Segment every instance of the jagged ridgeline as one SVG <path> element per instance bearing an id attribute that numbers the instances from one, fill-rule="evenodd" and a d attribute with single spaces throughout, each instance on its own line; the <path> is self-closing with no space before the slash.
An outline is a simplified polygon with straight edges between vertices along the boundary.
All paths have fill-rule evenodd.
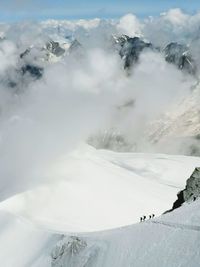
<path id="1" fill-rule="evenodd" d="M 162 54 L 166 61 L 177 66 L 177 68 L 186 72 L 192 75 L 195 75 L 197 68 L 195 61 L 192 57 L 190 52 L 190 48 L 183 44 L 175 43 L 177 42 L 170 43 L 165 47 L 156 47 L 151 43 L 146 41 L 141 38 L 137 37 L 130 37 L 126 35 L 118 36 L 113 35 L 111 39 L 111 44 L 113 45 L 113 49 L 117 51 L 124 63 L 124 69 L 128 70 L 138 63 L 141 53 L 148 50 L 157 52 Z M 43 46 L 37 46 L 33 45 L 26 48 L 26 50 L 22 51 L 19 56 L 19 63 L 20 69 L 16 71 L 18 79 L 14 80 L 11 77 L 9 80 L 9 84 L 11 87 L 15 87 L 19 81 L 23 81 L 23 77 L 28 75 L 30 79 L 40 79 L 42 76 L 47 63 L 50 62 L 54 62 L 62 59 L 62 57 L 72 55 L 78 60 L 83 57 L 85 52 L 84 47 L 78 39 L 71 40 L 71 44 L 67 45 L 68 37 L 65 43 L 60 43 L 56 41 L 52 40 L 48 42 Z"/>
<path id="2" fill-rule="evenodd" d="M 62 40 L 55 40 L 49 37 L 41 44 L 35 44 L 19 50 L 18 63 L 17 67 L 10 67 L 6 74 L 0 79 L 2 84 L 7 87 L 18 93 L 27 90 L 29 84 L 43 78 L 45 73 L 45 69 L 50 65 L 59 62 L 66 61 L 63 65 L 71 64 L 71 59 L 76 62 L 79 62 L 86 57 L 89 49 L 92 48 L 92 44 L 88 47 L 78 34 L 75 36 L 71 35 L 70 38 L 67 34 Z M 197 59 L 192 56 L 190 46 L 174 42 L 159 47 L 148 41 L 142 37 L 131 37 L 127 35 L 112 35 L 111 32 L 108 38 L 102 41 L 106 43 L 105 48 L 109 47 L 108 52 L 115 54 L 121 63 L 119 67 L 123 77 L 126 77 L 133 74 L 140 62 L 141 55 L 150 52 L 157 54 L 169 64 L 176 68 L 187 77 L 192 77 L 196 82 L 198 68 Z M 138 149 L 138 140 L 131 140 L 115 126 L 111 125 L 110 128 L 103 129 L 89 136 L 88 141 L 89 144 L 99 149 L 108 149 L 116 151 L 140 151 L 140 146 Z M 190 135 L 186 136 L 187 140 L 183 142 L 189 143 L 187 151 L 180 152 L 189 155 L 199 156 L 198 139 L 194 137 L 199 135 L 199 131 L 191 134 L 192 143 L 189 139 Z M 129 110 L 134 110 L 137 101 L 133 98 L 129 98 L 124 101 L 120 105 L 115 107 L 116 111 L 120 114 Z M 150 131 L 151 135 L 151 144 L 157 142 L 157 134 Z M 165 127 L 161 126 L 163 132 Z M 185 124 L 190 122 L 184 122 Z"/>
<path id="3" fill-rule="evenodd" d="M 185 71 L 189 73 L 194 75 L 196 72 L 196 64 L 191 55 L 189 49 L 190 48 L 185 45 L 174 42 L 170 43 L 165 47 L 164 48 L 160 47 L 155 47 L 152 43 L 146 42 L 140 38 L 138 37 L 134 37 L 132 38 L 126 35 L 125 35 L 118 37 L 114 37 L 116 43 L 120 45 L 120 48 L 119 53 L 122 58 L 124 61 L 124 69 L 129 68 L 133 66 L 134 64 L 138 62 L 141 52 L 148 50 L 156 51 L 162 53 L 164 56 L 166 61 L 177 66 L 177 68 Z"/>

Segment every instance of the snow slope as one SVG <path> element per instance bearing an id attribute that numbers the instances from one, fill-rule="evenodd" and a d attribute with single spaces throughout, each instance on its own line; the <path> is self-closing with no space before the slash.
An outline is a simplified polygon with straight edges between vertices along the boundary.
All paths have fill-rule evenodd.
<path id="1" fill-rule="evenodd" d="M 179 266 L 184 267 L 198 267 L 200 258 L 199 250 L 200 246 L 199 242 L 200 236 L 200 200 L 191 204 L 187 204 L 174 212 L 162 216 L 153 220 L 113 230 L 93 233 L 82 234 L 78 234 L 80 240 L 86 246 L 75 251 L 67 249 L 64 253 L 62 253 L 56 262 L 52 257 L 59 253 L 58 248 L 63 244 L 68 245 L 72 237 L 56 234 L 50 231 L 42 230 L 23 219 L 2 211 L 0 211 L 0 223 L 1 227 L 0 238 L 0 260 L 3 267 L 65 267 L 63 266 L 71 267 L 108 267 L 112 266 L 119 267 L 144 267 L 148 266 L 155 267 L 175 267 Z"/>
<path id="2" fill-rule="evenodd" d="M 1 266 L 8 267 L 34 267 L 40 267 L 51 266 L 51 262 L 50 255 L 52 248 L 59 239 L 58 236 L 44 231 L 38 230 L 34 225 L 27 221 L 21 218 L 15 216 L 6 212 L 1 211 L 0 214 L 0 258 Z"/>
<path id="3" fill-rule="evenodd" d="M 46 173 L 55 177 L 55 181 L 15 196 L 0 203 L 0 262 L 3 267 L 61 267 L 65 266 L 72 267 L 108 267 L 112 266 L 119 267 L 144 267 L 148 266 L 155 267 L 198 267 L 200 256 L 198 252 L 199 248 L 200 228 L 200 201 L 189 204 L 173 212 L 142 223 L 137 223 L 141 215 L 154 213 L 158 215 L 171 207 L 176 197 L 177 191 L 185 186 L 185 182 L 192 172 L 194 168 L 200 164 L 200 159 L 192 157 L 151 154 L 117 153 L 113 152 L 96 150 L 88 146 L 84 146 L 72 154 L 58 160 Z M 78 241 L 68 233 L 74 231 L 73 235 L 79 236 Z M 96 230 L 100 232 L 87 233 Z"/>
<path id="4" fill-rule="evenodd" d="M 17 195 L 1 203 L 0 210 L 8 211 L 22 217 L 26 218 L 35 223 L 49 229 L 67 232 L 86 232 L 97 231 L 114 228 L 138 222 L 142 215 L 148 215 L 154 213 L 158 215 L 171 208 L 172 204 L 176 198 L 177 192 L 185 186 L 185 181 L 191 174 L 194 168 L 200 165 L 200 159 L 195 157 L 173 156 L 158 154 L 148 154 L 118 153 L 106 151 L 99 151 L 87 146 L 83 146 L 80 150 L 78 150 L 71 155 L 62 158 L 55 162 L 54 166 L 49 167 L 46 174 L 52 182 Z"/>
<path id="5" fill-rule="evenodd" d="M 113 266 L 120 267 L 124 266 L 129 267 L 133 266 L 136 267 L 144 267 L 148 266 L 155 267 L 175 267 L 179 266 L 184 267 L 198 267 L 200 258 L 199 250 L 200 246 L 199 240 L 200 236 L 200 201 L 195 201 L 197 202 L 188 205 L 188 204 L 170 214 L 164 215 L 154 220 L 107 232 L 96 234 L 94 234 L 93 238 L 103 242 L 106 246 L 106 250 L 104 255 L 98 258 L 93 266 L 98 267 L 102 266 L 106 267 Z"/>

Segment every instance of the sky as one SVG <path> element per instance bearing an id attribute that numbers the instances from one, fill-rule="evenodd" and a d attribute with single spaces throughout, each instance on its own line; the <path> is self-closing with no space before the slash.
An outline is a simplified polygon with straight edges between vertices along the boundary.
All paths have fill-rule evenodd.
<path id="1" fill-rule="evenodd" d="M 141 0 L 137 1 L 133 0 L 102 0 L 100 1 L 92 0 L 26 0 L 0 0 L 0 21 L 11 21 L 29 19 L 47 19 L 51 18 L 60 19 L 68 19 L 91 18 L 99 17 L 102 18 L 116 18 L 128 13 L 133 13 L 139 17 L 154 16 L 159 14 L 172 8 L 179 8 L 183 9 L 186 13 L 194 13 L 200 10 L 200 0 Z"/>

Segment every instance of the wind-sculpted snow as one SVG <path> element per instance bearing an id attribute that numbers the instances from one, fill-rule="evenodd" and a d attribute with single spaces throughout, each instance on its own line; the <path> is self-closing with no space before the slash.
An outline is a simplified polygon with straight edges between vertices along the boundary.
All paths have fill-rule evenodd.
<path id="1" fill-rule="evenodd" d="M 0 244 L 1 251 L 0 258 L 5 267 L 11 267 L 14 265 L 17 267 L 24 267 L 28 266 L 33 267 L 63 267 L 67 265 L 69 267 L 82 267 L 87 266 L 91 267 L 114 266 L 119 267 L 130 266 L 143 267 L 148 264 L 155 267 L 169 267 L 167 266 L 177 267 L 178 265 L 186 267 L 190 266 L 194 267 L 198 266 L 200 260 L 198 251 L 199 249 L 198 241 L 200 237 L 199 212 L 199 199 L 198 201 L 188 204 L 173 212 L 151 220 L 133 225 L 108 231 L 81 234 L 77 233 L 72 236 L 68 234 L 56 234 L 29 223 L 10 214 L 0 212 L 1 231 Z"/>
<path id="2" fill-rule="evenodd" d="M 153 213 L 158 215 L 170 209 L 176 198 L 177 192 L 184 188 L 186 179 L 190 176 L 196 166 L 200 165 L 200 158 L 179 156 L 170 156 L 159 154 L 148 154 L 118 153 L 96 150 L 90 147 L 84 146 L 69 157 L 68 155 L 61 158 L 48 167 L 44 175 L 47 181 L 51 181 L 36 188 L 14 196 L 2 202 L 0 208 L 26 218 L 52 231 L 75 232 L 89 232 L 115 228 L 139 222 L 140 217 L 144 215 L 148 216 Z"/>
<path id="3" fill-rule="evenodd" d="M 56 177 L 54 183 L 15 196 L 0 203 L 0 260 L 4 267 L 24 267 L 28 266 L 33 267 L 82 267 L 86 266 L 90 267 L 113 266 L 120 267 L 131 266 L 134 261 L 134 266 L 144 267 L 148 261 L 151 266 L 160 267 L 176 266 L 178 265 L 196 267 L 200 257 L 197 252 L 200 226 L 199 200 L 187 204 L 173 212 L 157 217 L 171 205 L 179 188 L 183 188 L 187 177 L 191 174 L 195 166 L 199 165 L 199 158 L 179 156 L 123 153 L 117 153 L 105 151 L 96 151 L 92 148 L 84 147 L 71 156 L 62 159 L 49 169 L 49 175 Z M 139 223 L 139 216 L 152 214 L 153 212 L 157 215 L 154 219 Z M 88 233 L 94 230 L 102 230 L 99 232 Z M 107 228 L 113 228 L 108 231 L 101 231 Z"/>
<path id="4" fill-rule="evenodd" d="M 177 8 L 166 12 L 157 17 L 141 19 L 132 14 L 128 14 L 118 20 L 100 19 L 69 21 L 19 22 L 10 24 L 0 24 L 0 201 L 0 262 L 3 267 L 94 267 L 144 267 L 148 266 L 157 267 L 199 267 L 199 210 L 199 200 L 195 201 L 159 218 L 138 224 L 141 216 L 160 215 L 171 207 L 178 191 L 184 188 L 186 180 L 200 163 L 199 157 L 169 156 L 162 153 L 200 156 L 199 134 L 200 130 L 199 87 L 200 47 L 199 26 L 200 14 L 188 15 Z M 159 152 L 163 154 L 147 154 L 147 152 Z M 117 153 L 107 150 L 116 150 L 122 153 Z M 102 231 L 98 233 L 88 233 L 94 231 Z M 86 143 L 99 148 L 90 147 Z M 112 230 L 118 227 L 124 228 Z"/>
<path id="5" fill-rule="evenodd" d="M 188 266 L 194 267 L 198 266 L 199 256 L 198 252 L 199 227 L 197 223 L 199 217 L 199 202 L 191 204 L 182 208 L 177 212 L 173 212 L 172 214 L 163 216 L 161 218 L 152 220 L 142 223 L 106 232 L 94 233 L 90 235 L 86 234 L 87 238 L 87 242 L 91 242 L 93 240 L 106 241 L 107 247 L 106 253 L 97 259 L 92 266 L 98 267 L 101 266 L 111 266 L 113 265 L 117 267 L 128 266 L 132 266 L 143 267 L 148 265 L 157 267 L 162 266 L 166 267 L 170 266 L 175 267 L 180 265 L 185 267 Z M 196 216 L 196 225 L 194 225 L 193 220 Z"/>
<path id="6" fill-rule="evenodd" d="M 162 221 L 154 221 L 156 220 L 152 221 L 151 223 L 160 224 L 165 226 L 174 228 L 179 229 L 187 230 L 191 231 L 195 231 L 200 232 L 200 226 L 198 225 L 191 225 L 178 223 L 174 223 Z"/>

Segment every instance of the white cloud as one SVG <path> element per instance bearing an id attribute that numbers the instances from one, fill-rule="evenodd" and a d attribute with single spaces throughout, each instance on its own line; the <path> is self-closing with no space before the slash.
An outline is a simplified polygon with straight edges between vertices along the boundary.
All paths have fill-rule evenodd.
<path id="1" fill-rule="evenodd" d="M 187 43 L 194 34 L 193 29 L 199 24 L 199 16 L 188 17 L 189 26 L 185 22 L 186 16 L 177 10 L 170 11 L 164 15 L 141 22 L 132 13 L 122 17 L 119 21 L 81 20 L 75 22 L 63 21 L 50 21 L 32 24 L 28 23 L 11 24 L 5 31 L 6 40 L 0 43 L 0 74 L 5 78 L 13 78 L 12 73 L 16 74 L 15 70 L 19 67 L 19 54 L 32 44 L 36 46 L 43 47 L 49 36 L 59 36 L 58 25 L 62 28 L 62 40 L 66 40 L 66 36 L 73 35 L 83 44 L 83 55 L 79 56 L 75 51 L 76 58 L 66 56 L 59 62 L 52 64 L 44 64 L 45 70 L 43 79 L 33 82 L 29 82 L 20 85 L 20 93 L 2 83 L 0 85 L 0 176 L 1 186 L 11 190 L 14 185 L 22 186 L 37 183 L 45 180 L 45 172 L 54 160 L 63 154 L 72 150 L 80 142 L 84 141 L 92 134 L 100 130 L 115 127 L 134 142 L 139 141 L 145 130 L 146 124 L 154 119 L 169 108 L 172 102 L 181 95 L 187 94 L 192 80 L 173 66 L 165 62 L 161 54 L 154 52 L 145 52 L 141 54 L 139 62 L 127 76 L 123 68 L 123 62 L 117 52 L 112 45 L 111 35 L 116 33 L 127 34 L 131 36 L 142 36 L 157 45 L 164 45 L 171 41 L 183 40 Z M 132 108 L 128 108 L 121 112 L 118 107 L 131 100 L 135 100 L 135 104 Z M 38 49 L 30 57 L 35 64 Z"/>
<path id="2" fill-rule="evenodd" d="M 65 27 L 70 30 L 77 30 L 77 28 L 81 27 L 87 30 L 98 27 L 99 24 L 101 20 L 98 18 L 93 19 L 89 20 L 83 19 L 73 21 L 67 20 L 55 20 L 53 19 L 41 21 L 43 22 L 41 23 L 44 28 L 48 28 L 49 27 L 54 28 L 59 26 L 64 27 Z"/>
<path id="3" fill-rule="evenodd" d="M 184 26 L 187 22 L 190 17 L 190 16 L 182 12 L 182 10 L 178 8 L 174 9 L 172 9 L 165 13 L 161 14 L 161 17 L 163 17 L 163 19 L 168 21 L 174 25 L 175 26 Z"/>
<path id="4" fill-rule="evenodd" d="M 141 36 L 142 29 L 142 25 L 141 24 L 135 15 L 131 14 L 127 14 L 120 19 L 118 25 L 117 23 L 117 28 L 121 34 L 125 34 L 131 36 Z"/>

